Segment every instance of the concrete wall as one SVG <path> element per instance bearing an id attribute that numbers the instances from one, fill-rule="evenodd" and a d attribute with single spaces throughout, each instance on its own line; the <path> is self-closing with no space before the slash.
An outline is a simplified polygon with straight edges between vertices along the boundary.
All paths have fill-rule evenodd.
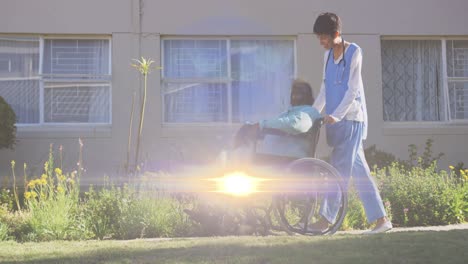
<path id="1" fill-rule="evenodd" d="M 313 24 L 317 15 L 325 10 L 338 13 L 343 21 L 346 40 L 358 43 L 364 51 L 363 74 L 368 106 L 370 126 L 369 135 L 366 145 L 376 144 L 379 148 L 393 153 L 402 158 L 407 158 L 407 144 L 417 144 L 422 148 L 426 138 L 435 139 L 434 152 L 445 152 L 443 166 L 463 161 L 468 165 L 468 124 L 449 125 L 440 123 L 424 124 L 413 123 L 401 124 L 384 123 L 382 112 L 382 89 L 380 43 L 381 35 L 412 36 L 468 36 L 467 18 L 468 2 L 464 0 L 439 1 L 435 0 L 394 1 L 372 0 L 346 1 L 319 1 L 297 0 L 292 1 L 250 0 L 227 1 L 213 0 L 186 1 L 180 0 L 165 1 L 155 0 L 78 0 L 0 0 L 0 33 L 54 35 L 87 35 L 92 34 L 112 36 L 112 125 L 100 127 L 62 127 L 18 128 L 19 141 L 14 151 L 0 150 L 0 176 L 8 175 L 9 160 L 15 159 L 18 163 L 27 162 L 38 171 L 47 157 L 47 151 L 50 143 L 64 146 L 66 162 L 70 168 L 77 162 L 78 137 L 82 137 L 84 142 L 84 164 L 88 171 L 87 179 L 100 178 L 104 174 L 117 175 L 125 162 L 132 93 L 141 83 L 137 72 L 129 67 L 131 59 L 143 56 L 159 59 L 161 55 L 160 47 L 161 37 L 177 35 L 202 36 L 218 35 L 227 36 L 295 36 L 297 40 L 297 70 L 298 76 L 311 82 L 317 94 L 321 79 L 323 51 L 312 31 Z M 143 155 L 151 161 L 177 159 L 206 161 L 212 159 L 238 126 L 162 126 L 160 73 L 156 71 L 149 76 L 149 86 L 145 127 L 143 138 Z M 320 155 L 327 155 L 329 151 L 322 137 L 319 149 Z M 133 136 L 137 132 L 134 125 Z"/>

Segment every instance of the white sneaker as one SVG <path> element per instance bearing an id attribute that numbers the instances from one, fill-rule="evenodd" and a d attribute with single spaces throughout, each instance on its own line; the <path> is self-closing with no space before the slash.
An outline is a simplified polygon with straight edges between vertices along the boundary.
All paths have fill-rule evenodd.
<path id="1" fill-rule="evenodd" d="M 382 233 L 386 232 L 393 228 L 391 221 L 386 221 L 385 223 L 374 229 L 363 233 L 364 235 L 368 235 Z"/>

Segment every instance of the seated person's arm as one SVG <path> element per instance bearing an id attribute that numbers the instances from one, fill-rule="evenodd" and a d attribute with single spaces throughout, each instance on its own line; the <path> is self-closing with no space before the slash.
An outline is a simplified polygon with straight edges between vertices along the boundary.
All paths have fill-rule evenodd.
<path id="1" fill-rule="evenodd" d="M 309 114 L 303 111 L 288 111 L 277 118 L 271 119 L 263 120 L 259 122 L 260 129 L 267 128 L 277 129 L 287 133 L 295 135 L 307 132 L 312 126 L 313 120 Z"/>

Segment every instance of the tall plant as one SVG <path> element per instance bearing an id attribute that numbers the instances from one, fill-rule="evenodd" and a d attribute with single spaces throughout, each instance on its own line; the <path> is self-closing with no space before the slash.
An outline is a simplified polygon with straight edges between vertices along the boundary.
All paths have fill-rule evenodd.
<path id="1" fill-rule="evenodd" d="M 144 117 L 146 104 L 147 94 L 147 80 L 148 76 L 152 69 L 152 65 L 155 61 L 141 57 L 140 60 L 133 59 L 134 63 L 130 65 L 135 68 L 140 72 L 143 77 L 144 81 L 143 92 L 143 96 L 140 111 L 139 122 L 136 147 L 135 162 L 136 170 L 139 170 L 139 156 L 142 132 L 144 121 Z M 129 144 L 130 146 L 131 135 L 129 133 Z M 131 122 L 132 124 L 132 119 Z"/>

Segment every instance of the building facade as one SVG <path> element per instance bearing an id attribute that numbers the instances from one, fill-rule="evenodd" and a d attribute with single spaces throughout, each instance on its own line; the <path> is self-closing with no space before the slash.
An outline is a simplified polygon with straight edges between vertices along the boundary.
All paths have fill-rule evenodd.
<path id="1" fill-rule="evenodd" d="M 292 79 L 299 78 L 309 81 L 317 95 L 322 79 L 323 50 L 313 32 L 314 19 L 324 11 L 336 12 L 342 19 L 344 39 L 359 44 L 363 51 L 363 77 L 369 117 L 369 135 L 366 143 L 404 159 L 408 157 L 408 144 L 416 144 L 421 150 L 428 138 L 434 140 L 433 151 L 446 153 L 441 162 L 442 167 L 460 162 L 468 163 L 468 33 L 467 0 L 439 1 L 435 0 L 393 1 L 308 1 L 302 0 L 286 1 L 252 0 L 226 1 L 214 0 L 182 1 L 136 0 L 64 1 L 2 0 L 0 11 L 0 93 L 13 107 L 17 115 L 17 144 L 14 150 L 0 150 L 0 177 L 10 176 L 10 161 L 25 162 L 38 175 L 48 155 L 49 145 L 63 146 L 63 162 L 71 171 L 78 161 L 79 137 L 83 143 L 83 156 L 87 180 L 99 179 L 104 175 L 120 175 L 124 169 L 127 158 L 127 145 L 130 129 L 132 134 L 131 158 L 134 153 L 142 91 L 143 79 L 130 64 L 140 57 L 152 58 L 161 70 L 155 69 L 149 76 L 141 155 L 149 169 L 157 169 L 173 162 L 211 162 L 227 143 L 241 123 L 271 116 L 285 109 L 289 102 L 289 86 Z M 319 156 L 326 156 L 330 151 L 322 137 L 319 147 Z M 132 100 L 134 116 L 131 130 Z"/>

